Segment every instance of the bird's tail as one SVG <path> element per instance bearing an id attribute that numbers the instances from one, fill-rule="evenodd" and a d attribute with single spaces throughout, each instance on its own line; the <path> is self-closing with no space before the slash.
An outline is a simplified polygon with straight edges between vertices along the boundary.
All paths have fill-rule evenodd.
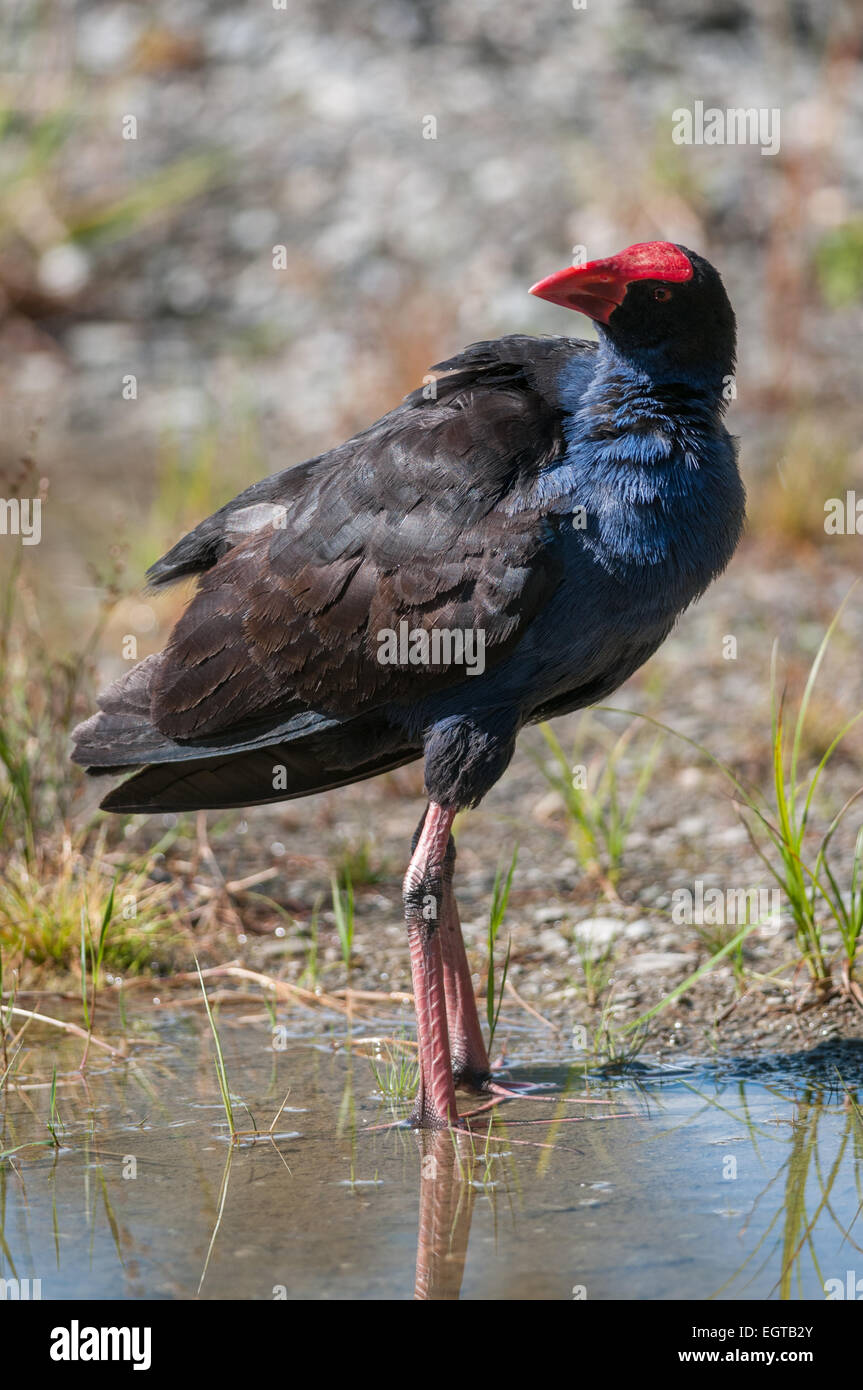
<path id="1" fill-rule="evenodd" d="M 415 747 L 379 753 L 347 768 L 329 767 L 320 755 L 301 745 L 287 744 L 192 762 L 163 763 L 143 768 L 109 792 L 100 803 L 102 809 L 123 813 L 144 813 L 239 808 L 285 801 L 366 779 L 406 764 L 422 755 Z"/>
<path id="2" fill-rule="evenodd" d="M 161 656 L 156 654 L 139 663 L 106 690 L 99 698 L 99 711 L 73 731 L 72 759 L 93 775 L 133 774 L 102 798 L 102 809 L 125 813 L 234 808 L 283 801 L 359 781 L 415 760 L 423 751 L 371 713 L 340 722 L 306 709 L 287 716 L 284 712 L 249 728 L 202 740 L 177 741 L 159 731 L 150 718 L 150 686 Z"/>
<path id="3" fill-rule="evenodd" d="M 150 719 L 150 686 L 160 660 L 160 654 L 153 654 L 137 664 L 99 695 L 99 712 L 77 726 L 73 731 L 71 759 L 95 773 L 118 772 L 164 754 L 169 750 L 172 741 L 158 731 Z"/>

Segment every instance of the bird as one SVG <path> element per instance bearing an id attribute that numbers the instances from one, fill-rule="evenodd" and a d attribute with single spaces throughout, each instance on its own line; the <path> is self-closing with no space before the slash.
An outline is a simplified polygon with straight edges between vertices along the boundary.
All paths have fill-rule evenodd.
<path id="1" fill-rule="evenodd" d="M 454 893 L 454 817 L 477 806 L 505 772 L 523 727 L 597 703 L 616 689 L 655 652 L 682 614 L 726 567 L 743 532 L 746 505 L 736 443 L 723 424 L 735 371 L 736 319 L 718 271 L 704 257 L 674 242 L 651 241 L 556 272 L 531 287 L 531 294 L 594 320 L 598 340 L 515 334 L 476 343 L 437 365 L 401 403 L 342 445 L 255 482 L 184 536 L 146 572 L 153 589 L 196 576 L 197 589 L 162 650 L 137 663 L 100 696 L 98 712 L 75 729 L 72 757 L 92 775 L 124 777 L 100 802 L 106 811 L 127 814 L 249 807 L 342 787 L 423 758 L 425 802 L 402 887 L 416 1017 L 420 1081 L 408 1125 L 431 1130 L 460 1125 L 457 1090 L 481 1096 L 517 1094 L 494 1075 L 483 1036 Z"/>

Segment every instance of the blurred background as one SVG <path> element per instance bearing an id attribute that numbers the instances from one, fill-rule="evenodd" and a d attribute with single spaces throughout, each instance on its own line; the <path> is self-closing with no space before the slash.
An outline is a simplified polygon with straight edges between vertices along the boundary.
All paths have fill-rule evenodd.
<path id="1" fill-rule="evenodd" d="M 326 449 L 394 404 L 434 362 L 469 341 L 510 332 L 591 334 L 591 327 L 527 296 L 526 288 L 584 246 L 591 258 L 651 238 L 675 239 L 708 255 L 724 275 L 741 323 L 737 413 L 759 533 L 789 527 L 820 541 L 823 515 L 807 491 L 861 478 L 858 350 L 863 324 L 863 97 L 860 8 L 818 0 L 593 2 L 578 10 L 567 0 L 341 4 L 299 1 L 117 3 L 19 2 L 6 8 L 3 34 L 0 286 L 4 468 L 13 470 L 37 428 L 39 466 L 51 480 L 47 547 L 71 524 L 75 543 L 63 563 L 65 593 L 83 580 L 83 545 L 124 537 L 139 564 L 156 548 L 199 515 L 210 477 L 220 496 L 249 478 Z M 672 142 L 672 112 L 699 99 L 708 107 L 780 108 L 781 148 L 771 157 L 755 146 L 681 146 Z M 137 400 L 123 399 L 122 378 L 137 380 Z"/>
<path id="2" fill-rule="evenodd" d="M 825 533 L 825 501 L 863 487 L 859 351 L 863 329 L 863 96 L 860 7 L 831 0 L 572 1 L 335 0 L 146 0 L 146 4 L 18 0 L 4 7 L 0 83 L 0 496 L 43 496 L 41 544 L 0 537 L 0 562 L 9 581 L 3 641 L 7 782 L 17 798 L 4 831 L 11 856 L 32 840 L 62 861 L 63 845 L 92 845 L 95 790 L 65 764 L 65 727 L 91 709 L 94 688 L 123 669 L 129 635 L 140 657 L 160 646 L 188 594 L 142 595 L 143 570 L 186 529 L 253 479 L 333 446 L 399 401 L 431 365 L 471 341 L 513 332 L 592 334 L 592 327 L 528 296 L 529 284 L 568 263 L 576 246 L 600 257 L 640 240 L 670 239 L 698 249 L 720 268 L 739 319 L 737 397 L 730 414 L 751 502 L 748 536 L 728 575 L 619 702 L 651 709 L 756 777 L 769 774 L 769 661 L 778 636 L 791 680 L 804 677 L 824 629 L 861 567 L 862 536 Z M 370 890 L 365 909 L 400 932 L 394 886 L 421 792 L 421 771 L 410 767 L 379 783 L 231 821 L 224 840 L 225 863 L 263 874 L 283 913 L 305 925 L 339 855 Z M 567 857 L 564 807 L 525 753 L 464 835 L 467 897 L 488 893 L 489 853 L 471 859 L 471 834 L 508 848 L 520 837 L 525 932 L 589 910 L 594 894 L 578 855 Z M 712 867 L 744 853 L 732 810 L 699 806 L 702 776 L 677 749 L 633 836 L 632 884 L 617 901 L 659 905 L 676 876 L 697 872 L 713 830 Z M 771 156 L 755 145 L 676 145 L 672 112 L 694 105 L 780 109 L 781 145 Z M 817 731 L 861 708 L 859 597 L 847 606 L 833 678 L 811 708 Z M 181 835 L 173 875 L 188 873 L 181 908 L 198 861 L 175 825 L 125 827 L 125 844 L 150 851 L 160 835 Z M 270 932 L 274 912 L 234 896 L 229 921 Z M 120 859 L 114 822 L 75 872 Z M 860 746 L 851 741 L 836 796 L 857 785 Z M 7 940 L 22 948 L 21 905 L 6 915 Z M 31 958 L 65 959 L 49 929 Z M 735 634 L 740 658 L 723 660 L 721 640 Z M 133 960 L 160 963 L 146 945 Z M 265 823 L 253 846 L 241 836 Z"/>

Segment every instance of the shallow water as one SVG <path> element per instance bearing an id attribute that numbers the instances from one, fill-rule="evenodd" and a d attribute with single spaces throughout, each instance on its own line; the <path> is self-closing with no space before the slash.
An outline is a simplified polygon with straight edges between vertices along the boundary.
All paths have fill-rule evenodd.
<path id="1" fill-rule="evenodd" d="M 85 1084 L 67 1074 L 80 1059 L 80 1044 L 32 1041 L 15 1077 L 19 1084 L 49 1079 L 56 1060 L 60 1149 L 24 1147 L 0 1164 L 0 1276 L 41 1281 L 42 1298 L 221 1298 L 356 1299 L 425 1298 L 510 1299 L 824 1298 L 827 1280 L 863 1296 L 863 1124 L 856 1105 L 863 1090 L 863 1044 L 834 1042 L 806 1055 L 756 1061 L 682 1062 L 672 1070 L 642 1062 L 621 1077 L 590 1076 L 542 1054 L 539 1041 L 525 1034 L 513 1075 L 554 1082 L 565 1089 L 548 1099 L 514 1101 L 481 1118 L 473 1139 L 371 1127 L 387 1122 L 368 1060 L 340 1047 L 324 1031 L 291 1038 L 274 1051 L 268 1022 L 234 1022 L 225 1008 L 219 1024 L 231 1086 L 245 1098 L 258 1129 L 266 1130 L 290 1090 L 271 1140 L 231 1147 L 219 1096 L 206 1021 L 185 1012 L 160 1014 L 150 1034 L 157 1045 L 134 1048 L 128 1063 L 92 1058 Z M 3 1110 L 2 1149 L 46 1140 L 51 1090 L 42 1088 L 7 1091 Z M 239 1128 L 253 1125 L 242 1105 L 235 1106 Z M 602 1106 L 564 1103 L 564 1098 L 602 1100 Z"/>

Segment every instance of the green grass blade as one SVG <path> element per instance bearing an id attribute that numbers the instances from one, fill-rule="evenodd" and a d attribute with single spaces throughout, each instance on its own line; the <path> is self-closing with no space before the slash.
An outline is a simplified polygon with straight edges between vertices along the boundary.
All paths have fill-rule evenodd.
<path id="1" fill-rule="evenodd" d="M 514 849 L 508 872 L 504 881 L 502 866 L 498 867 L 493 888 L 492 901 L 489 912 L 489 921 L 487 935 L 488 962 L 486 991 L 486 1014 L 489 1028 L 492 1038 L 500 1009 L 500 1001 L 496 1002 L 494 955 L 498 935 L 505 916 L 518 856 L 518 844 Z M 508 946 L 506 962 L 506 969 L 508 969 L 510 949 Z M 505 982 L 505 975 L 500 991 L 501 999 Z"/>
<path id="2" fill-rule="evenodd" d="M 225 1064 L 218 1032 L 210 1005 L 199 963 L 195 957 L 195 963 L 204 1000 L 207 1015 L 214 1041 L 216 1070 L 223 1106 L 227 1117 L 232 1138 L 236 1135 L 237 1131 L 232 1106 L 230 1092 Z"/>

